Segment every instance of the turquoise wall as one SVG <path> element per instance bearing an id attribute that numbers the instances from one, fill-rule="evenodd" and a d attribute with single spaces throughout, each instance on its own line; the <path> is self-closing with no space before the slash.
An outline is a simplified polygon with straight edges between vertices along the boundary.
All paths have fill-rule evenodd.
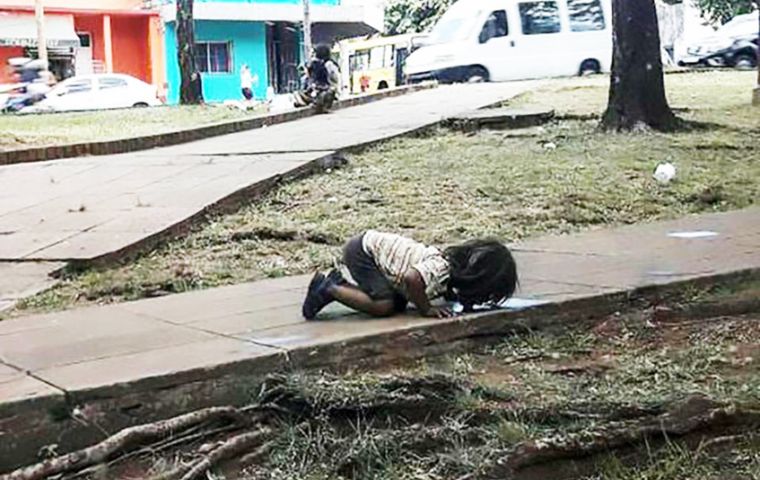
<path id="1" fill-rule="evenodd" d="M 196 42 L 217 41 L 231 42 L 231 52 L 233 71 L 229 73 L 204 73 L 202 77 L 204 100 L 208 102 L 218 102 L 226 100 L 239 100 L 243 99 L 240 87 L 240 68 L 243 63 L 247 64 L 254 75 L 258 75 L 259 83 L 253 87 L 257 99 L 265 98 L 268 82 L 268 73 L 265 23 L 261 22 L 215 21 L 195 21 Z M 172 104 L 178 103 L 180 80 L 177 52 L 175 24 L 173 22 L 165 25 L 165 38 L 168 92 L 167 101 Z M 222 0 L 230 2 L 234 0 Z"/>

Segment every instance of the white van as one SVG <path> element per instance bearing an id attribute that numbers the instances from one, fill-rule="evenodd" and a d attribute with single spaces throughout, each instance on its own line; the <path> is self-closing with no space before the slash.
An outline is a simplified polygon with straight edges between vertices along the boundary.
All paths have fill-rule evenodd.
<path id="1" fill-rule="evenodd" d="M 426 39 L 425 45 L 407 58 L 405 73 L 409 82 L 414 83 L 427 80 L 437 80 L 443 82 L 501 81 L 606 72 L 610 70 L 612 54 L 612 21 L 611 0 L 459 0 L 444 14 Z"/>

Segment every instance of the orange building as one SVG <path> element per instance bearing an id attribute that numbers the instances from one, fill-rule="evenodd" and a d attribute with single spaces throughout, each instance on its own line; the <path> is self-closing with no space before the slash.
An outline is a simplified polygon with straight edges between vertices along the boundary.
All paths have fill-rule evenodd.
<path id="1" fill-rule="evenodd" d="M 60 80 L 77 74 L 100 73 L 125 73 L 162 88 L 165 83 L 165 67 L 162 23 L 157 11 L 142 8 L 143 0 L 45 0 L 45 31 L 51 70 Z M 37 48 L 37 29 L 34 14 L 34 0 L 0 0 L 0 83 L 10 82 L 9 71 L 5 67 L 9 58 L 21 56 L 35 56 Z"/>

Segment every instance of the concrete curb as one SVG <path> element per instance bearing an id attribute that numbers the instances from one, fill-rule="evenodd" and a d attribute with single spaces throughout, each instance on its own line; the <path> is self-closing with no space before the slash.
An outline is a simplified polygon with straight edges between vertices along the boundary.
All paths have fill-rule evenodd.
<path id="1" fill-rule="evenodd" d="M 306 118 L 316 115 L 312 108 L 304 108 L 276 114 L 265 114 L 248 119 L 225 122 L 175 132 L 124 139 L 53 146 L 4 151 L 0 152 L 0 165 L 8 165 L 87 156 L 95 156 L 119 154 L 175 145 L 264 127 Z M 340 101 L 335 105 L 335 109 L 349 108 L 428 89 L 435 88 L 437 84 L 421 84 L 392 89 L 373 94 L 354 97 Z"/>
<path id="2" fill-rule="evenodd" d="M 686 289 L 717 285 L 726 286 L 760 278 L 760 269 L 747 269 L 726 274 L 701 276 L 662 285 L 655 285 L 547 304 L 520 311 L 489 312 L 450 320 L 422 321 L 405 327 L 363 336 L 358 335 L 346 341 L 322 343 L 269 354 L 231 363 L 79 391 L 69 391 L 0 405 L 0 423 L 8 433 L 0 444 L 0 473 L 33 462 L 40 448 L 56 439 L 59 453 L 63 454 L 102 440 L 103 430 L 114 432 L 131 425 L 164 419 L 194 410 L 219 405 L 243 405 L 251 402 L 267 374 L 290 371 L 327 369 L 339 371 L 349 366 L 368 367 L 464 350 L 469 347 L 492 344 L 516 333 L 535 330 L 549 331 L 588 326 L 602 318 L 628 308 L 660 302 Z M 96 413 L 98 426 L 93 426 L 71 418 L 71 412 L 76 408 Z"/>

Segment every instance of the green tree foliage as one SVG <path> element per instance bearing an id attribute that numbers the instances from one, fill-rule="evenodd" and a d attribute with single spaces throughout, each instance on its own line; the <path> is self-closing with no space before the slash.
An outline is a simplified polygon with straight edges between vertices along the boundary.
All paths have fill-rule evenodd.
<path id="1" fill-rule="evenodd" d="M 699 7 L 704 17 L 709 20 L 720 23 L 725 23 L 737 15 L 751 12 L 754 8 L 760 8 L 760 0 L 695 0 L 696 5 Z M 670 4 L 675 4 L 682 3 L 684 0 L 664 0 Z"/>
<path id="2" fill-rule="evenodd" d="M 390 35 L 425 32 L 430 29 L 455 0 L 391 0 L 386 7 L 385 16 L 385 23 L 386 33 Z"/>

